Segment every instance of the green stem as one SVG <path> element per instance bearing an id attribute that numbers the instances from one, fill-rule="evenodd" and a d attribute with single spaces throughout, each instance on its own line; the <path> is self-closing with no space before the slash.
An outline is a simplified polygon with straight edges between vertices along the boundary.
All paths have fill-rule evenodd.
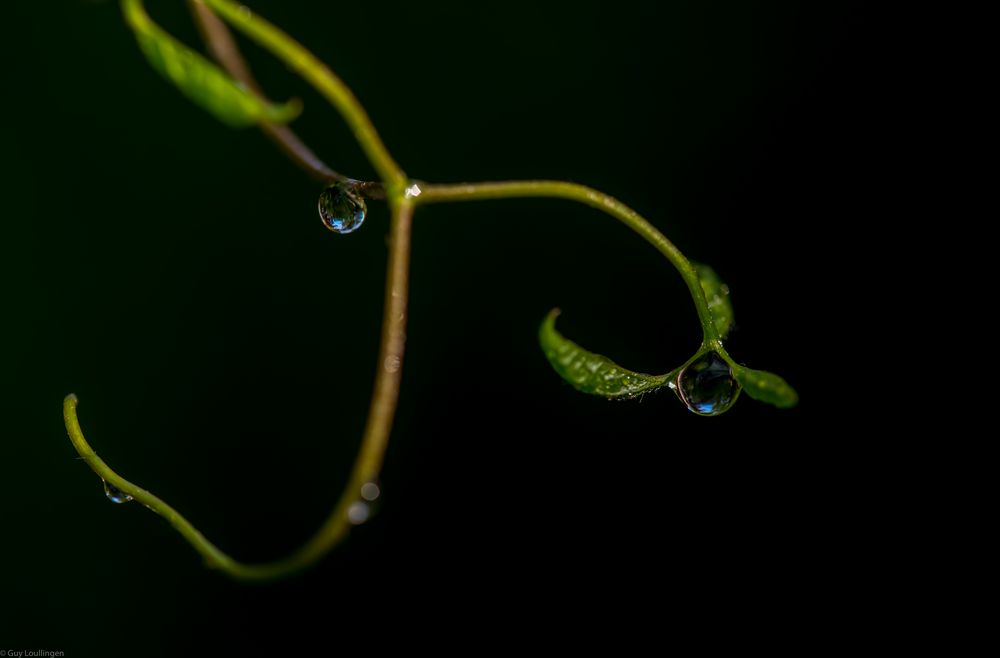
<path id="1" fill-rule="evenodd" d="M 408 292 L 408 278 L 413 206 L 412 200 L 401 195 L 390 198 L 391 218 L 389 254 L 382 334 L 373 395 L 361 446 L 348 481 L 335 508 L 314 536 L 288 558 L 269 563 L 251 564 L 239 562 L 218 548 L 171 506 L 153 494 L 118 475 L 94 451 L 85 439 L 77 417 L 77 397 L 71 394 L 64 400 L 64 418 L 70 439 L 80 456 L 103 480 L 163 517 L 202 555 L 208 565 L 240 580 L 255 581 L 280 578 L 310 566 L 336 545 L 346 536 L 351 524 L 347 514 L 351 506 L 360 500 L 362 486 L 376 478 L 383 462 L 398 400 L 404 351 Z"/>
<path id="2" fill-rule="evenodd" d="M 264 19 L 248 12 L 238 3 L 227 0 L 201 0 L 237 29 L 279 58 L 328 99 L 344 118 L 379 176 L 389 189 L 390 194 L 402 189 L 406 182 L 405 174 L 389 153 L 364 109 L 349 88 L 324 64 L 300 44 L 281 30 Z"/>
<path id="3" fill-rule="evenodd" d="M 535 180 L 469 183 L 438 185 L 430 184 L 421 186 L 421 193 L 415 199 L 419 204 L 428 203 L 520 198 L 557 198 L 575 201 L 603 211 L 620 221 L 637 233 L 664 255 L 676 268 L 684 280 L 694 302 L 702 328 L 705 344 L 722 351 L 721 339 L 715 327 L 706 298 L 695 269 L 675 245 L 649 222 L 632 209 L 609 195 L 579 184 L 559 181 Z"/>

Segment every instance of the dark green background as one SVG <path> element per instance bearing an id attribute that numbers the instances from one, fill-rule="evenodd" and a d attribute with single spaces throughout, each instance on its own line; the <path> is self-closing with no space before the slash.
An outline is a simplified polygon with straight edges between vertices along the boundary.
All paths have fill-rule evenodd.
<path id="1" fill-rule="evenodd" d="M 583 182 L 615 195 L 649 218 L 691 258 L 713 265 L 731 287 L 738 327 L 730 343 L 735 359 L 783 374 L 802 394 L 800 407 L 784 412 L 744 399 L 720 419 L 696 418 L 666 392 L 617 404 L 576 394 L 549 369 L 535 342 L 536 327 L 550 307 L 561 306 L 564 334 L 634 370 L 665 373 L 697 348 L 697 320 L 678 276 L 650 247 L 614 221 L 587 208 L 554 201 L 513 201 L 420 208 L 415 224 L 410 329 L 400 409 L 385 469 L 381 512 L 315 569 L 279 585 L 245 586 L 203 569 L 193 551 L 158 518 L 137 505 L 111 505 L 64 435 L 62 396 L 75 391 L 87 437 L 114 469 L 172 503 L 224 549 L 245 560 L 270 559 L 290 551 L 312 533 L 339 493 L 365 420 L 380 322 L 387 215 L 376 203 L 362 231 L 342 237 L 323 230 L 314 210 L 318 188 L 253 131 L 230 131 L 187 102 L 146 65 L 113 2 L 38 3 L 10 8 L 5 69 L 4 216 L 0 229 L 2 288 L 0 649 L 59 649 L 69 656 L 292 655 L 358 638 L 379 648 L 408 620 L 419 629 L 405 640 L 455 640 L 454 628 L 471 628 L 484 643 L 521 642 L 530 628 L 566 642 L 598 636 L 667 639 L 668 625 L 697 626 L 725 616 L 765 618 L 750 629 L 727 621 L 730 632 L 768 635 L 779 624 L 809 625 L 809 606 L 847 577 L 860 532 L 844 532 L 851 481 L 839 471 L 856 445 L 828 434 L 846 400 L 830 376 L 842 357 L 834 336 L 864 331 L 828 257 L 876 212 L 865 195 L 878 166 L 866 149 L 876 140 L 871 98 L 878 86 L 864 53 L 863 17 L 837 3 L 751 2 L 257 2 L 251 6 L 296 36 L 338 72 L 362 100 L 395 157 L 414 178 L 437 181 L 548 177 Z M 332 167 L 362 179 L 372 172 L 335 113 L 279 64 L 248 45 L 257 74 L 274 97 L 301 96 L 307 109 L 295 126 Z M 190 44 L 197 38 L 180 2 L 149 1 L 151 15 Z"/>

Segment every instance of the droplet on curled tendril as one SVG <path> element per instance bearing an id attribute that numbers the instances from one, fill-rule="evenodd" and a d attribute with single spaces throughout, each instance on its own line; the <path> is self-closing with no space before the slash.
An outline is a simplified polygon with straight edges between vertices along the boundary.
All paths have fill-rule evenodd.
<path id="1" fill-rule="evenodd" d="M 337 233 L 345 234 L 357 230 L 364 221 L 366 214 L 366 203 L 364 199 L 352 184 L 338 182 L 330 185 L 324 189 L 319 198 L 318 207 L 321 219 L 326 227 Z"/>
<path id="2" fill-rule="evenodd" d="M 679 374 L 676 389 L 679 398 L 691 411 L 700 415 L 711 416 L 718 415 L 728 410 L 737 398 L 741 387 L 734 377 L 732 370 L 727 362 L 715 352 L 707 352 L 689 365 Z"/>
<path id="3" fill-rule="evenodd" d="M 134 499 L 129 495 L 105 481 L 103 481 L 104 489 L 106 497 L 113 502 L 119 504 L 128 502 Z"/>

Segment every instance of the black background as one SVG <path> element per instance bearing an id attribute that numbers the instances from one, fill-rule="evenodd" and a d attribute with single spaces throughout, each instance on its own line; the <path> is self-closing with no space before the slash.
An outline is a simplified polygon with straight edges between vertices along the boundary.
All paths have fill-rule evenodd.
<path id="1" fill-rule="evenodd" d="M 568 337 L 637 371 L 664 372 L 684 361 L 698 345 L 697 319 L 679 277 L 652 248 L 608 217 L 569 203 L 539 200 L 423 207 L 415 219 L 410 322 L 401 403 L 383 477 L 380 513 L 314 569 L 280 584 L 248 587 L 202 568 L 195 553 L 163 521 L 137 505 L 111 505 L 64 435 L 62 396 L 79 394 L 81 422 L 94 448 L 120 473 L 165 498 L 236 558 L 264 561 L 285 554 L 311 535 L 338 495 L 362 430 L 371 388 L 381 311 L 387 213 L 375 203 L 362 230 L 344 237 L 323 230 L 314 210 L 319 188 L 253 131 L 230 131 L 189 103 L 147 67 L 113 2 L 37 3 L 15 8 L 6 29 L 18 37 L 6 63 L 5 216 L 0 229 L 3 284 L 2 513 L 0 649 L 63 649 L 67 656 L 290 655 L 358 639 L 377 649 L 398 634 L 407 641 L 457 642 L 456 627 L 474 631 L 477 646 L 527 642 L 528 630 L 558 642 L 656 640 L 680 627 L 762 638 L 817 622 L 817 606 L 847 593 L 869 528 L 855 517 L 865 449 L 852 433 L 843 370 L 848 341 L 870 329 L 843 270 L 865 264 L 854 243 L 879 221 L 880 97 L 884 89 L 865 16 L 840 3 L 556 2 L 297 3 L 259 0 L 252 7 L 294 35 L 337 71 L 364 103 L 390 150 L 413 178 L 438 182 L 540 177 L 578 181 L 611 193 L 649 218 L 692 259 L 712 264 L 731 288 L 738 326 L 729 350 L 741 362 L 780 373 L 800 391 L 800 407 L 783 412 L 744 398 L 722 418 L 697 418 L 666 392 L 617 404 L 575 393 L 550 370 L 536 344 L 536 326 L 553 305 L 564 309 L 559 326 Z M 359 179 L 373 175 L 339 117 L 280 64 L 248 44 L 247 54 L 272 97 L 302 96 L 307 110 L 295 127 L 332 166 Z M 153 18 L 190 44 L 198 41 L 181 2 L 148 2 Z"/>

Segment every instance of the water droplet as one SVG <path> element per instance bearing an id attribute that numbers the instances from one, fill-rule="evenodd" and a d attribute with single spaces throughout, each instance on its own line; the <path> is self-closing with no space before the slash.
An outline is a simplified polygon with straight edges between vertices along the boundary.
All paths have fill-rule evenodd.
<path id="1" fill-rule="evenodd" d="M 103 481 L 105 494 L 108 499 L 115 503 L 121 504 L 133 500 L 132 496 L 129 495 L 105 481 Z"/>
<path id="2" fill-rule="evenodd" d="M 367 503 L 360 501 L 354 501 L 349 507 L 347 511 L 347 515 L 349 522 L 355 525 L 359 525 L 364 523 L 370 518 L 371 510 Z"/>
<path id="3" fill-rule="evenodd" d="M 404 196 L 407 198 L 414 198 L 420 195 L 422 191 L 418 184 L 415 183 L 405 189 Z"/>
<path id="4" fill-rule="evenodd" d="M 361 497 L 368 502 L 375 501 L 381 494 L 380 487 L 374 482 L 367 482 L 360 488 Z"/>
<path id="5" fill-rule="evenodd" d="M 352 185 L 341 183 L 334 183 L 325 188 L 319 198 L 318 207 L 321 218 L 325 226 L 335 232 L 343 234 L 349 233 L 359 228 L 365 219 L 367 209 L 365 200 L 355 189 Z"/>
<path id="6" fill-rule="evenodd" d="M 734 377 L 730 365 L 715 352 L 708 352 L 683 369 L 678 378 L 676 392 L 688 409 L 700 415 L 711 416 L 721 414 L 730 408 L 738 396 L 741 387 Z"/>
<path id="7" fill-rule="evenodd" d="M 395 373 L 399 371 L 401 365 L 401 361 L 398 355 L 388 355 L 384 360 L 383 366 L 386 372 L 391 373 Z"/>

